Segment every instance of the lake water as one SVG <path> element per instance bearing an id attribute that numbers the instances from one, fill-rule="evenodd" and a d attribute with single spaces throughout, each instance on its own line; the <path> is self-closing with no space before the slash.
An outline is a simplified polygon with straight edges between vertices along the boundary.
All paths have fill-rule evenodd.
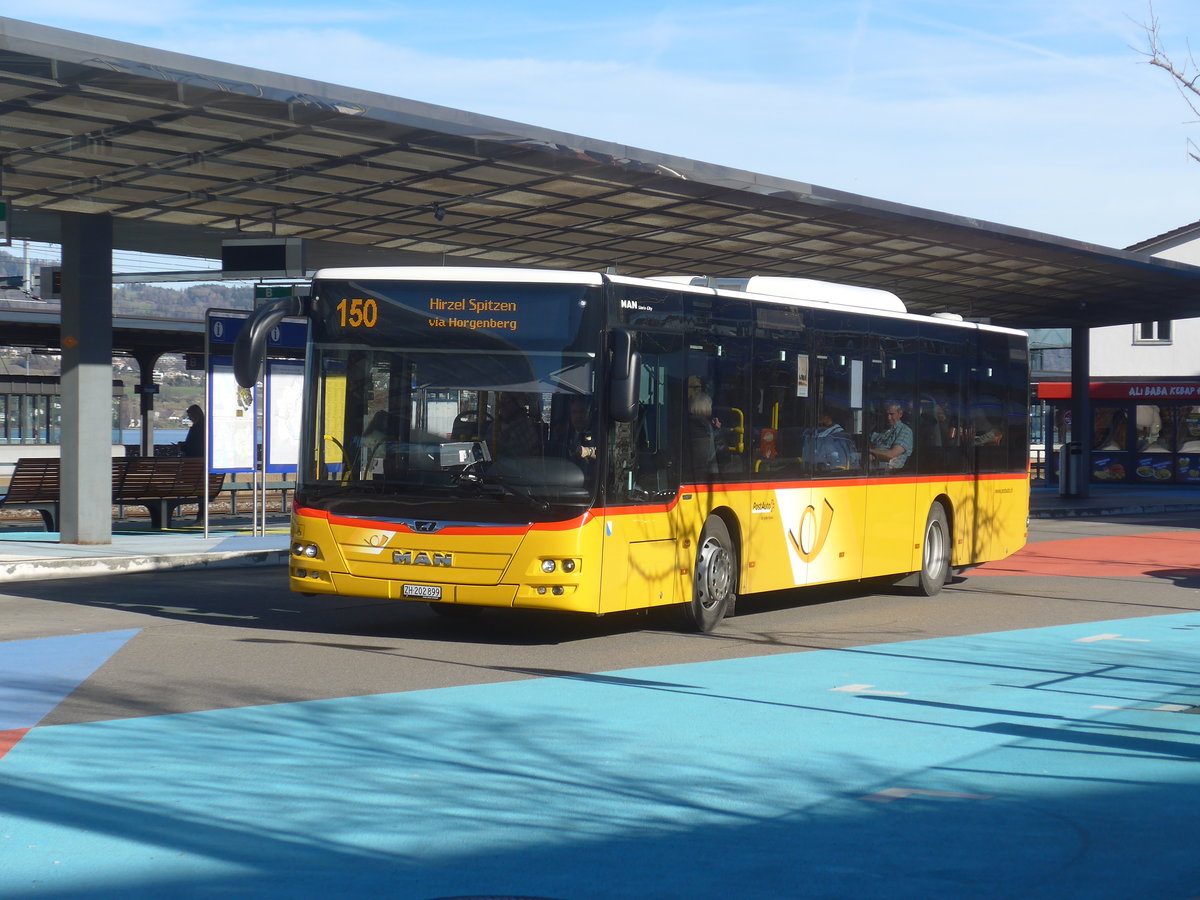
<path id="1" fill-rule="evenodd" d="M 153 440 L 156 445 L 164 445 L 182 442 L 186 437 L 188 429 L 155 429 L 153 433 Z M 141 439 L 141 429 L 126 429 L 121 431 L 119 443 L 125 445 L 140 445 Z M 262 441 L 262 429 L 259 428 L 259 441 Z"/>
<path id="2" fill-rule="evenodd" d="M 154 444 L 169 444 L 184 441 L 188 429 L 154 429 L 153 434 Z M 140 445 L 142 433 L 141 429 L 123 429 L 118 443 L 125 445 Z"/>

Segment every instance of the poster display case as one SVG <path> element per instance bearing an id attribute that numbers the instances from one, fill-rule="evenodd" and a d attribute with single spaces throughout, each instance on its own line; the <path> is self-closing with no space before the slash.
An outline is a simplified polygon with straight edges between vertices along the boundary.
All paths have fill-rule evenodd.
<path id="1" fill-rule="evenodd" d="M 1091 483 L 1131 483 L 1145 485 L 1200 484 L 1200 382 L 1122 382 L 1093 382 L 1090 387 L 1092 419 L 1089 428 L 1073 432 L 1071 427 L 1070 384 L 1064 382 L 1042 383 L 1037 386 L 1037 398 L 1050 405 L 1053 445 L 1056 449 L 1064 440 L 1082 440 L 1087 448 L 1086 466 Z M 1049 474 L 1052 481 L 1058 476 L 1055 466 Z"/>

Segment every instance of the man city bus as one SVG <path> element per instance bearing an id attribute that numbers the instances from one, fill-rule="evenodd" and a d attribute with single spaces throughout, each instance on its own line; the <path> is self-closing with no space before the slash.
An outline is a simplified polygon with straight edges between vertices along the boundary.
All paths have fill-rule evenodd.
<path id="1" fill-rule="evenodd" d="M 235 353 L 235 374 L 244 387 L 257 381 L 267 332 L 286 314 L 309 318 L 302 442 L 292 518 L 290 585 L 296 591 L 426 602 L 443 614 L 494 606 L 598 613 L 673 606 L 686 627 L 707 632 L 733 610 L 738 595 L 881 577 L 931 596 L 956 572 L 1013 553 L 1025 543 L 1028 511 L 1028 351 L 1024 333 L 945 317 L 912 315 L 887 291 L 779 277 L 641 279 L 601 273 L 488 268 L 339 268 L 317 272 L 309 299 L 277 301 L 260 308 L 243 330 Z"/>

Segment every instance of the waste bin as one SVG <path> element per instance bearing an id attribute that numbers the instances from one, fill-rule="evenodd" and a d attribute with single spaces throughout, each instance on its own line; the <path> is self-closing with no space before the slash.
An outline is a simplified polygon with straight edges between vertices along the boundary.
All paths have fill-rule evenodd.
<path id="1" fill-rule="evenodd" d="M 1078 496 L 1081 492 L 1085 468 L 1082 453 L 1081 443 L 1077 441 L 1063 443 L 1059 452 L 1059 496 L 1064 497 Z"/>

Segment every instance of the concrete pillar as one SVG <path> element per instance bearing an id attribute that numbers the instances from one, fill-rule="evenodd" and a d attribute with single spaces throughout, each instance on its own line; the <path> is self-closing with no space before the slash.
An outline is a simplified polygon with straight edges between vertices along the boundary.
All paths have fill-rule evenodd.
<path id="1" fill-rule="evenodd" d="M 61 456 L 61 541 L 65 543 L 110 544 L 112 539 L 112 488 L 111 484 L 112 410 L 112 223 L 110 215 L 63 213 L 61 221 L 62 259 L 62 301 L 61 326 L 63 418 Z"/>
<path id="2" fill-rule="evenodd" d="M 152 457 L 154 453 L 154 422 L 153 418 L 155 394 L 154 389 L 154 368 L 163 354 L 158 350 L 148 351 L 137 351 L 134 356 L 139 366 L 139 383 L 136 391 L 140 399 L 140 411 L 142 423 L 140 443 L 140 452 L 143 457 Z"/>
<path id="3" fill-rule="evenodd" d="M 1082 467 L 1075 490 L 1069 492 L 1069 496 L 1088 497 L 1090 489 L 1091 457 L 1093 434 L 1093 420 L 1090 397 L 1090 327 L 1083 325 L 1072 326 L 1071 353 L 1071 439 L 1080 443 L 1081 450 L 1079 461 Z"/>

